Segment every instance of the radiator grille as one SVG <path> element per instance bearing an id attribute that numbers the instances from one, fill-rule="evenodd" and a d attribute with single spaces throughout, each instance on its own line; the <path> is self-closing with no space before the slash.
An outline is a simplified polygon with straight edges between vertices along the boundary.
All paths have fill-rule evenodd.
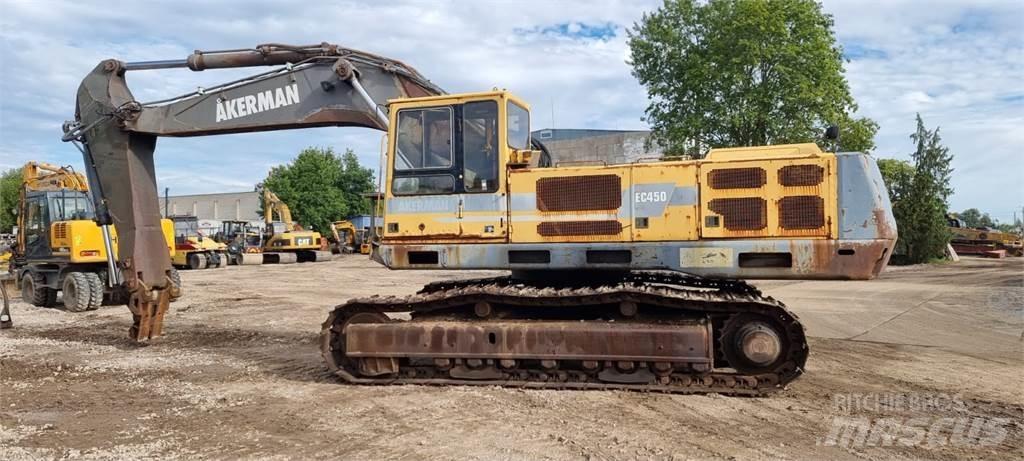
<path id="1" fill-rule="evenodd" d="M 710 200 L 709 209 L 713 212 L 722 216 L 723 220 L 723 227 L 728 230 L 760 230 L 765 228 L 767 224 L 767 212 L 765 200 L 757 197 L 747 197 L 743 198 L 721 198 Z"/>
<path id="2" fill-rule="evenodd" d="M 708 175 L 708 181 L 711 188 L 716 189 L 734 189 L 759 188 L 766 184 L 766 171 L 762 168 L 751 167 L 753 168 L 727 168 L 711 170 Z"/>
<path id="3" fill-rule="evenodd" d="M 815 186 L 821 183 L 824 177 L 824 168 L 817 165 L 791 165 L 779 169 L 779 181 L 781 185 L 789 187 L 792 186 Z"/>
<path id="4" fill-rule="evenodd" d="M 824 202 L 822 198 L 817 196 L 789 196 L 781 199 L 779 203 L 779 219 L 780 227 L 787 230 L 798 229 L 818 229 L 825 225 L 824 208 Z"/>
<path id="5" fill-rule="evenodd" d="M 616 235 L 622 233 L 622 227 L 619 221 L 575 221 L 553 222 L 543 222 L 538 225 L 537 230 L 539 235 L 548 237 L 555 236 L 574 236 L 597 235 Z"/>
<path id="6" fill-rule="evenodd" d="M 63 222 L 59 222 L 54 225 L 53 229 L 54 235 L 53 234 L 54 239 L 67 239 L 67 223 Z"/>
<path id="7" fill-rule="evenodd" d="M 617 175 L 590 175 L 586 176 L 558 177 L 544 178 L 537 181 L 537 190 L 536 203 L 537 209 L 544 212 L 606 210 L 618 209 L 621 205 L 621 178 Z"/>

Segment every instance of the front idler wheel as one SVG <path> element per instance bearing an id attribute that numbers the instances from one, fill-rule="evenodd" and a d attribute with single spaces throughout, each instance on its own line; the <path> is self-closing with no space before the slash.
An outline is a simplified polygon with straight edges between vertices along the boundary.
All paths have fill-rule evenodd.
<path id="1" fill-rule="evenodd" d="M 730 366 L 741 373 L 752 374 L 769 372 L 778 368 L 786 359 L 788 355 L 788 349 L 784 334 L 778 324 L 770 319 L 756 315 L 738 315 L 729 320 L 724 327 L 720 346 Z"/>

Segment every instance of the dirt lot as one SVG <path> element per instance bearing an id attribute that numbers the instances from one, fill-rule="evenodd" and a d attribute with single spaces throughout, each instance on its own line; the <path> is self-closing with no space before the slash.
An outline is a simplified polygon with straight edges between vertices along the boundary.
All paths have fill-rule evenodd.
<path id="1" fill-rule="evenodd" d="M 796 310 L 807 327 L 812 349 L 806 374 L 784 391 L 766 399 L 587 391 L 537 391 L 486 387 L 344 386 L 325 372 L 315 340 L 328 308 L 352 296 L 379 293 L 411 293 L 428 281 L 480 273 L 390 272 L 356 255 L 327 263 L 231 268 L 184 273 L 187 295 L 173 306 L 167 320 L 167 338 L 142 348 L 125 339 L 130 316 L 122 306 L 80 314 L 13 303 L 15 328 L 0 332 L 0 457 L 7 459 L 179 458 L 512 459 L 756 459 L 1020 458 L 1024 453 L 1024 335 L 1024 258 L 999 261 L 967 259 L 956 265 L 895 268 L 878 280 L 866 282 L 766 282 L 758 285 Z M 896 424 L 896 439 L 885 438 L 884 424 Z M 835 432 L 864 422 L 863 432 Z"/>

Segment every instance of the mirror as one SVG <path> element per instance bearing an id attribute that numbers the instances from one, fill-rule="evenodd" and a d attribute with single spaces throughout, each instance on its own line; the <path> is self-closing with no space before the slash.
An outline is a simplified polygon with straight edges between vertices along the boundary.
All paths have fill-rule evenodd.
<path id="1" fill-rule="evenodd" d="M 830 140 L 834 140 L 832 141 L 838 140 L 839 136 L 839 127 L 836 125 L 831 125 L 826 128 L 825 134 L 825 139 Z"/>

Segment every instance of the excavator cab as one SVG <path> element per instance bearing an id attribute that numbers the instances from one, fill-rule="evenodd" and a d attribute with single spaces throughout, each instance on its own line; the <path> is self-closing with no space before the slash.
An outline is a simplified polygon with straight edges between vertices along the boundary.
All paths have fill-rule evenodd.
<path id="1" fill-rule="evenodd" d="M 529 108 L 523 101 L 506 91 L 389 100 L 390 129 L 384 239 L 432 240 L 470 239 L 484 241 L 505 241 L 508 237 L 506 179 L 504 173 L 507 167 L 525 166 L 537 152 L 530 149 L 529 134 Z"/>
<path id="2" fill-rule="evenodd" d="M 53 242 L 65 240 L 68 226 L 77 226 L 94 227 L 92 220 L 94 215 L 91 199 L 84 192 L 72 190 L 61 190 L 59 191 L 27 191 L 22 206 L 22 213 L 24 213 L 24 226 L 22 231 L 24 235 L 23 253 L 25 257 L 33 259 L 61 257 L 65 254 L 74 262 L 82 258 L 100 257 L 99 251 L 90 249 L 83 250 L 76 254 L 63 245 L 54 246 Z M 100 242 L 95 242 L 97 249 L 101 247 Z M 101 257 L 97 261 L 104 261 Z"/>

